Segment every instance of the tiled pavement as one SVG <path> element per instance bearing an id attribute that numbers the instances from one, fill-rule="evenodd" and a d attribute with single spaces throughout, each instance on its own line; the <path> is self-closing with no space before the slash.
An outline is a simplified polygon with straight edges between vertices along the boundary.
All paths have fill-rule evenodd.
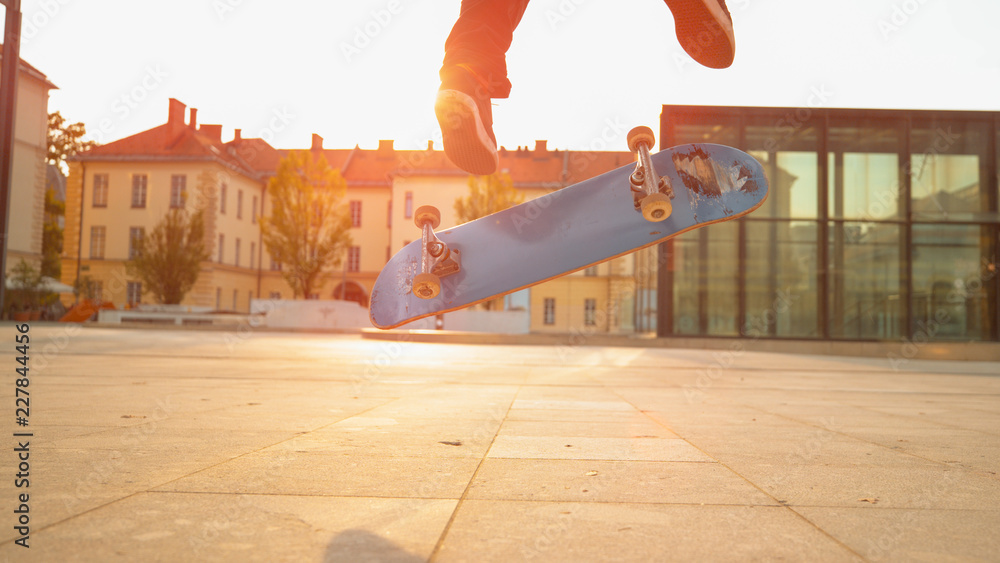
<path id="1" fill-rule="evenodd" d="M 0 386 L 5 454 L 0 455 L 0 561 L 752 561 L 1000 561 L 1000 363 L 890 361 L 753 352 L 751 345 L 729 352 L 648 348 L 449 345 L 371 341 L 352 335 L 105 329 L 34 325 L 31 334 L 29 427 L 15 427 L 15 375 Z M 17 364 L 12 324 L 0 325 L 0 359 L 13 374 Z M 16 488 L 18 440 L 29 440 L 29 487 Z M 19 494 L 28 494 L 28 550 L 16 544 Z"/>

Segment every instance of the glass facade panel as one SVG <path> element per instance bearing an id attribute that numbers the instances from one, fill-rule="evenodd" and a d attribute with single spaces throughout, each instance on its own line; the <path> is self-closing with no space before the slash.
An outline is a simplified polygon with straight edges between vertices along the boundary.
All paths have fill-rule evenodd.
<path id="1" fill-rule="evenodd" d="M 673 239 L 673 261 L 675 286 L 674 297 L 674 329 L 678 334 L 737 335 L 738 302 L 738 256 L 737 251 L 738 235 L 736 222 L 714 224 L 709 228 L 694 231 Z"/>
<path id="2" fill-rule="evenodd" d="M 739 140 L 739 130 L 736 124 L 722 120 L 710 123 L 699 122 L 691 123 L 683 123 L 681 119 L 672 120 L 668 125 L 672 125 L 673 139 L 668 137 L 664 139 L 670 146 L 688 143 L 711 143 L 735 146 Z"/>
<path id="3" fill-rule="evenodd" d="M 814 338 L 818 335 L 817 305 L 818 301 L 817 276 L 817 226 L 814 222 L 772 221 L 746 221 L 746 270 L 745 274 L 746 312 L 743 335 L 753 337 L 777 336 L 781 337 Z"/>
<path id="4" fill-rule="evenodd" d="M 912 251 L 913 275 L 913 334 L 924 333 L 930 340 L 983 340 L 989 338 L 996 311 L 996 285 L 995 244 L 991 235 L 994 229 L 986 226 L 937 224 L 914 226 Z"/>
<path id="5" fill-rule="evenodd" d="M 796 218 L 815 219 L 818 213 L 817 197 L 818 193 L 818 164 L 816 152 L 810 151 L 768 152 L 752 150 L 748 152 L 763 165 L 769 184 L 769 192 L 767 200 L 754 214 L 755 218 L 769 217 L 776 218 Z"/>
<path id="6" fill-rule="evenodd" d="M 901 276 L 901 226 L 889 223 L 853 222 L 837 222 L 829 225 L 829 291 L 827 295 L 830 320 L 828 331 L 830 338 L 863 339 L 894 339 L 902 336 L 903 310 Z"/>
<path id="7" fill-rule="evenodd" d="M 846 152 L 842 153 L 832 153 L 828 153 L 829 215 L 834 218 L 876 220 L 891 220 L 900 217 L 900 198 L 901 186 L 899 172 L 899 157 L 895 154 Z"/>
<path id="8" fill-rule="evenodd" d="M 815 219 L 818 215 L 819 167 L 817 126 L 809 121 L 812 111 L 801 112 L 787 112 L 776 118 L 750 118 L 745 127 L 745 150 L 762 164 L 771 187 L 767 200 L 754 214 L 755 218 L 769 217 L 776 218 L 806 218 Z"/>
<path id="9" fill-rule="evenodd" d="M 735 336 L 739 334 L 738 325 L 738 276 L 739 270 L 738 247 L 738 223 L 734 221 L 716 224 L 702 230 L 703 236 L 707 241 L 707 259 L 703 269 L 702 299 L 706 325 L 704 329 L 704 334 L 723 336 Z"/>
<path id="10" fill-rule="evenodd" d="M 672 240 L 673 292 L 673 324 L 675 333 L 681 335 L 693 335 L 702 334 L 700 309 L 698 296 L 702 285 L 701 279 L 700 234 L 696 231 L 678 237 Z"/>
<path id="11" fill-rule="evenodd" d="M 990 193 L 986 167 L 987 158 L 986 154 L 988 129 L 986 124 L 981 122 L 966 122 L 962 123 L 928 121 L 915 123 L 911 133 L 911 152 L 906 170 L 911 179 L 911 195 L 912 216 L 915 221 L 962 221 L 997 220 L 997 214 L 990 212 Z"/>

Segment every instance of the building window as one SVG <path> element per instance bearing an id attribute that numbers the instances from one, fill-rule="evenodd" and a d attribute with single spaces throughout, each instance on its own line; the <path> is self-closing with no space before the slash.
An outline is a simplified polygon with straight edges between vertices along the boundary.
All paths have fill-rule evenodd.
<path id="1" fill-rule="evenodd" d="M 252 200 L 252 224 L 257 224 L 258 220 L 258 197 L 255 195 Z"/>
<path id="2" fill-rule="evenodd" d="M 99 280 L 92 280 L 89 285 L 89 289 L 91 293 L 91 298 L 97 301 L 101 301 L 103 298 L 103 281 Z"/>
<path id="3" fill-rule="evenodd" d="M 234 261 L 234 265 L 238 267 L 240 266 L 241 243 L 241 239 L 237 237 L 235 240 Z"/>
<path id="4" fill-rule="evenodd" d="M 407 191 L 409 192 L 405 192 L 405 200 L 404 217 L 408 219 L 412 218 L 413 214 L 413 192 Z"/>
<path id="5" fill-rule="evenodd" d="M 142 287 L 140 282 L 127 282 L 127 295 L 126 299 L 128 304 L 133 305 L 141 303 Z"/>
<path id="6" fill-rule="evenodd" d="M 221 307 L 221 303 L 222 289 L 221 287 L 217 287 L 216 294 L 216 300 L 215 309 L 220 311 Z"/>
<path id="7" fill-rule="evenodd" d="M 597 266 L 591 266 L 587 268 L 586 268 L 584 272 L 584 275 L 588 277 L 593 277 L 597 276 L 598 272 L 597 270 Z"/>
<path id="8" fill-rule="evenodd" d="M 237 195 L 237 204 L 236 215 L 237 219 L 242 219 L 243 190 L 238 190 Z"/>
<path id="9" fill-rule="evenodd" d="M 273 271 L 280 271 L 282 270 L 282 266 L 281 262 L 275 260 L 273 256 L 270 259 L 270 270 Z"/>
<path id="10" fill-rule="evenodd" d="M 353 228 L 361 228 L 361 219 L 362 201 L 354 201 L 350 201 L 350 213 L 352 225 Z"/>
<path id="11" fill-rule="evenodd" d="M 222 183 L 220 187 L 219 196 L 219 214 L 226 214 L 227 202 L 227 195 L 228 187 L 226 183 Z"/>
<path id="12" fill-rule="evenodd" d="M 351 246 L 348 251 L 348 262 L 347 266 L 349 272 L 356 272 L 360 271 L 360 256 L 361 248 L 358 246 Z"/>
<path id="13" fill-rule="evenodd" d="M 90 259 L 103 259 L 105 256 L 106 226 L 92 226 L 91 229 L 90 252 Z"/>
<path id="14" fill-rule="evenodd" d="M 281 298 L 281 292 L 271 291 L 269 294 L 269 299 L 274 300 L 280 300 Z"/>
<path id="15" fill-rule="evenodd" d="M 592 326 L 596 325 L 596 306 L 597 302 L 596 299 L 589 298 L 584 301 L 584 324 L 587 326 Z"/>
<path id="16" fill-rule="evenodd" d="M 145 208 L 146 206 L 148 177 L 144 174 L 137 174 L 132 176 L 132 189 L 131 208 Z"/>
<path id="17" fill-rule="evenodd" d="M 250 249 L 250 269 L 255 269 L 256 246 L 255 242 L 251 242 Z"/>
<path id="18" fill-rule="evenodd" d="M 222 264 L 224 257 L 224 244 L 225 238 L 223 234 L 219 234 L 218 240 L 217 259 L 217 263 Z"/>
<path id="19" fill-rule="evenodd" d="M 390 200 L 387 205 L 387 221 L 386 226 L 390 228 L 391 228 L 392 224 L 392 201 Z"/>
<path id="20" fill-rule="evenodd" d="M 555 324 L 555 298 L 544 298 L 544 324 L 549 325 Z"/>
<path id="21" fill-rule="evenodd" d="M 128 256 L 129 260 L 134 259 L 140 255 L 144 234 L 144 227 L 131 227 L 129 230 L 129 245 Z"/>
<path id="22" fill-rule="evenodd" d="M 170 207 L 176 209 L 185 207 L 186 201 L 186 175 L 172 175 L 171 180 Z"/>
<path id="23" fill-rule="evenodd" d="M 235 311 L 237 310 L 238 292 L 237 288 L 233 290 L 232 299 L 232 310 Z"/>
<path id="24" fill-rule="evenodd" d="M 93 198 L 92 207 L 99 208 L 107 207 L 108 187 L 108 174 L 95 174 L 93 180 Z"/>

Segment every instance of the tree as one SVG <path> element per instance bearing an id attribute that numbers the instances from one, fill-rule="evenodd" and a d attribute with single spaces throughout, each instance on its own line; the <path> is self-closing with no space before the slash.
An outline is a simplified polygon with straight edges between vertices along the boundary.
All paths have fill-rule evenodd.
<path id="1" fill-rule="evenodd" d="M 61 256 L 64 240 L 63 229 L 59 223 L 59 218 L 65 215 L 65 203 L 56 199 L 55 191 L 52 187 L 48 187 L 45 192 L 44 215 L 42 247 L 41 275 L 59 279 L 61 275 Z"/>
<path id="2" fill-rule="evenodd" d="M 523 202 L 523 195 L 514 188 L 512 179 L 508 173 L 497 173 L 487 176 L 470 176 L 468 181 L 469 195 L 456 200 L 454 208 L 459 222 L 464 223 L 498 212 Z"/>
<path id="3" fill-rule="evenodd" d="M 42 252 L 41 275 L 59 279 L 61 272 L 61 255 L 63 247 L 63 228 L 60 220 L 65 214 L 65 203 L 56 199 L 56 187 L 58 178 L 48 173 L 46 185 Z M 81 140 L 86 133 L 84 123 L 68 124 L 58 111 L 48 114 L 46 162 L 56 168 L 60 176 L 65 177 L 67 172 L 66 160 L 73 155 L 97 146 L 97 142 Z"/>
<path id="4" fill-rule="evenodd" d="M 338 267 L 350 243 L 351 218 L 341 202 L 346 194 L 346 183 L 339 171 L 330 167 L 324 156 L 304 151 L 291 151 L 279 164 L 275 175 L 268 181 L 267 192 L 271 202 L 271 214 L 261 218 L 262 241 L 273 259 L 282 265 L 282 275 L 292 289 L 295 298 L 304 297 L 308 298 L 320 284 L 323 271 Z"/>
<path id="5" fill-rule="evenodd" d="M 94 141 L 85 141 L 81 139 L 86 135 L 85 125 L 81 123 L 67 124 L 65 118 L 57 111 L 48 115 L 47 147 L 46 162 L 57 167 L 65 177 L 67 170 L 66 160 L 71 156 L 90 149 L 99 145 Z"/>
<path id="6" fill-rule="evenodd" d="M 150 234 L 132 242 L 136 245 L 136 255 L 126 263 L 128 274 L 140 279 L 146 292 L 150 293 L 157 302 L 164 304 L 178 304 L 195 284 L 199 274 L 201 262 L 207 260 L 209 255 L 205 242 L 204 212 L 200 210 L 192 214 L 182 209 L 171 209 Z"/>
<path id="7" fill-rule="evenodd" d="M 9 274 L 9 290 L 5 292 L 5 302 L 3 306 L 8 315 L 12 316 L 17 313 L 34 312 L 39 312 L 44 308 L 52 304 L 59 297 L 46 288 L 40 272 L 22 258 L 11 270 Z"/>

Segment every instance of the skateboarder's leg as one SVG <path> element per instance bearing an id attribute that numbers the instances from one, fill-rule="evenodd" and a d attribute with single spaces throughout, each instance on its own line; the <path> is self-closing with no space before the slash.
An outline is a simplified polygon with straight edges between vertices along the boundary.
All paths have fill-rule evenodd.
<path id="1" fill-rule="evenodd" d="M 525 10 L 528 0 L 463 0 L 460 15 L 445 44 L 446 55 L 440 73 L 442 82 L 435 108 L 442 131 L 445 152 L 456 165 L 474 174 L 489 174 L 495 171 L 498 160 L 496 142 L 492 127 L 491 98 L 507 98 L 511 87 L 507 74 L 505 55 L 512 41 L 513 32 Z"/>
<path id="2" fill-rule="evenodd" d="M 513 34 L 528 4 L 528 0 L 462 0 L 460 15 L 445 43 L 445 56 L 441 74 L 442 82 L 446 82 L 457 67 L 464 67 L 473 71 L 486 90 L 490 98 L 506 98 L 510 92 L 505 55 L 510 46 Z"/>
<path id="3" fill-rule="evenodd" d="M 726 68 L 733 63 L 735 52 L 735 40 L 731 17 L 724 0 L 664 0 L 674 16 L 677 39 L 681 45 L 692 58 L 703 65 L 712 68 Z"/>

